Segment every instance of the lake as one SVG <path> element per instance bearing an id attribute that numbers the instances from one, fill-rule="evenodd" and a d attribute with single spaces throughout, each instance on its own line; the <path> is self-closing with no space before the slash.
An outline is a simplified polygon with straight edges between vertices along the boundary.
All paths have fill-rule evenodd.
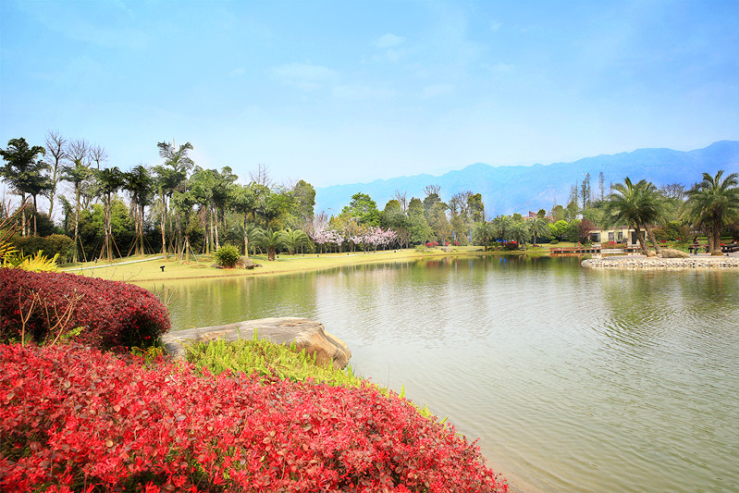
<path id="1" fill-rule="evenodd" d="M 478 443 L 491 465 L 526 492 L 739 492 L 739 273 L 714 271 L 662 272 L 607 272 L 582 269 L 577 258 L 462 257 L 368 265 L 290 275 L 187 281 L 170 285 L 176 297 L 170 304 L 173 329 L 208 326 L 264 317 L 297 316 L 320 320 L 328 330 L 346 341 L 353 353 L 351 363 L 356 372 L 398 392 L 403 385 L 407 397 L 430 408 Z"/>

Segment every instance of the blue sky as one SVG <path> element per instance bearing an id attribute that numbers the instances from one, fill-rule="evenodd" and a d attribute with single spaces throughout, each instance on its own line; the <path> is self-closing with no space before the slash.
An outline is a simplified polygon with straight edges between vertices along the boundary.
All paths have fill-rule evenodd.
<path id="1" fill-rule="evenodd" d="M 546 164 L 654 146 L 689 151 L 722 139 L 739 140 L 739 1 L 566 1 L 562 2 L 428 1 L 66 1 L 0 0 L 0 146 L 19 136 L 41 146 L 49 130 L 104 146 L 111 164 L 126 170 L 137 164 L 158 165 L 157 141 L 192 142 L 196 164 L 214 169 L 229 166 L 243 179 L 263 163 L 278 182 L 304 179 L 317 187 L 423 173 L 438 174 L 477 162 L 498 165 Z"/>

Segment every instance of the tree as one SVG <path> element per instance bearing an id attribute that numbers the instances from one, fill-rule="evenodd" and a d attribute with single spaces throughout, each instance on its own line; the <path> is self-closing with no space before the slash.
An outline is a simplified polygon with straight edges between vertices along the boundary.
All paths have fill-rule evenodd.
<path id="1" fill-rule="evenodd" d="M 262 231 L 257 238 L 256 243 L 267 251 L 268 261 L 274 261 L 276 256 L 276 249 L 284 247 L 284 236 L 281 231 L 274 232 L 268 231 Z"/>
<path id="2" fill-rule="evenodd" d="M 150 204 L 153 196 L 153 189 L 154 181 L 148 169 L 142 165 L 137 165 L 129 172 L 123 174 L 123 189 L 129 192 L 131 199 L 131 208 L 134 218 L 136 235 L 137 239 L 134 245 L 137 254 L 143 256 L 144 254 L 144 242 L 143 238 L 144 230 L 144 215 L 145 207 Z"/>
<path id="3" fill-rule="evenodd" d="M 510 238 L 508 229 L 513 225 L 513 220 L 510 216 L 502 215 L 496 217 L 492 222 L 494 229 L 495 236 L 500 239 L 504 241 Z"/>
<path id="4" fill-rule="evenodd" d="M 424 206 L 420 199 L 416 198 L 412 198 L 408 207 L 408 223 L 411 235 L 410 241 L 415 244 L 421 244 L 425 243 L 430 239 L 433 232 L 426 219 L 424 212 Z"/>
<path id="5" fill-rule="evenodd" d="M 490 222 L 486 222 L 477 222 L 473 225 L 472 238 L 473 242 L 484 247 L 485 251 L 487 251 L 490 244 L 496 236 L 496 230 L 494 225 Z"/>
<path id="6" fill-rule="evenodd" d="M 359 192 L 352 196 L 352 200 L 349 205 L 342 209 L 341 215 L 355 220 L 358 224 L 372 226 L 379 226 L 380 222 L 380 214 L 375 202 L 369 195 Z"/>
<path id="7" fill-rule="evenodd" d="M 73 262 L 77 264 L 78 258 L 78 244 L 81 246 L 79 242 L 79 231 L 81 204 L 81 192 L 83 184 L 89 180 L 92 175 L 92 171 L 86 161 L 86 151 L 83 145 L 84 141 L 78 141 L 71 146 L 71 156 L 73 165 L 64 166 L 62 170 L 62 179 L 73 184 L 75 192 L 75 208 L 74 231 L 74 239 L 75 245 L 73 258 Z"/>
<path id="8" fill-rule="evenodd" d="M 316 191 L 312 185 L 303 180 L 301 180 L 294 186 L 292 191 L 297 203 L 296 206 L 295 213 L 298 217 L 302 228 L 312 222 L 314 216 L 314 212 Z"/>
<path id="9" fill-rule="evenodd" d="M 231 205 L 236 212 L 243 215 L 243 246 L 245 258 L 248 258 L 248 248 L 249 244 L 248 227 L 248 220 L 250 215 L 254 217 L 259 205 L 260 194 L 259 191 L 267 188 L 255 183 L 247 185 L 237 186 L 231 189 Z"/>
<path id="10" fill-rule="evenodd" d="M 296 230 L 288 229 L 277 232 L 282 240 L 282 245 L 288 250 L 290 254 L 294 254 L 298 248 L 306 246 L 310 244 L 310 239 L 304 231 L 297 229 Z"/>
<path id="11" fill-rule="evenodd" d="M 648 255 L 649 253 L 641 230 L 642 226 L 641 194 L 642 182 L 646 183 L 644 179 L 635 186 L 627 176 L 623 182 L 613 186 L 613 192 L 607 196 L 604 208 L 605 222 L 610 226 L 622 224 L 626 224 L 629 228 L 634 228 L 643 254 Z"/>
<path id="12" fill-rule="evenodd" d="M 55 199 L 57 186 L 61 178 L 62 169 L 64 161 L 68 159 L 67 146 L 67 142 L 59 132 L 51 131 L 47 134 L 46 143 L 46 151 L 45 158 L 46 162 L 50 167 L 51 172 L 50 181 L 50 187 L 48 193 L 50 203 L 48 216 L 53 219 L 53 211 L 55 203 Z"/>
<path id="13" fill-rule="evenodd" d="M 118 167 L 99 169 L 95 174 L 99 187 L 99 189 L 103 196 L 104 214 L 104 242 L 100 257 L 106 257 L 108 262 L 112 262 L 113 256 L 111 243 L 113 242 L 112 235 L 111 210 L 112 196 L 124 185 L 124 176 Z"/>
<path id="14" fill-rule="evenodd" d="M 722 228 L 739 219 L 739 174 L 733 173 L 723 178 L 724 170 L 719 170 L 714 177 L 707 173 L 703 173 L 703 180 L 691 188 L 688 193 L 687 212 L 688 217 L 696 224 L 704 226 L 708 232 L 709 248 L 713 254 L 721 254 L 720 241 Z"/>
<path id="15" fill-rule="evenodd" d="M 548 237 L 550 234 L 549 221 L 542 216 L 536 218 L 528 222 L 529 231 L 533 239 L 535 245 L 538 237 Z"/>
<path id="16" fill-rule="evenodd" d="M 0 149 L 0 155 L 6 163 L 0 170 L 0 177 L 7 181 L 12 189 L 21 196 L 22 224 L 22 235 L 27 236 L 27 223 L 25 215 L 25 208 L 27 196 L 33 189 L 43 169 L 42 162 L 36 160 L 37 156 L 45 154 L 45 149 L 40 146 L 30 147 L 24 138 L 9 140 L 7 149 Z"/>
<path id="17" fill-rule="evenodd" d="M 522 245 L 531 238 L 530 230 L 523 220 L 519 221 L 513 221 L 509 228 L 509 235 L 519 246 Z"/>
<path id="18" fill-rule="evenodd" d="M 480 193 L 473 195 L 469 196 L 468 201 L 468 210 L 470 215 L 473 222 L 480 222 L 485 220 L 484 203 L 483 205 L 482 197 Z"/>
<path id="19" fill-rule="evenodd" d="M 167 250 L 166 233 L 166 225 L 168 217 L 167 210 L 167 205 L 168 201 L 172 196 L 175 190 L 180 189 L 187 178 L 187 173 L 194 167 L 194 162 L 187 155 L 188 151 L 193 149 L 193 146 L 188 142 L 176 149 L 174 143 L 160 142 L 157 145 L 159 149 L 159 155 L 164 161 L 162 165 L 155 166 L 154 170 L 158 178 L 158 186 L 160 198 L 161 216 L 162 253 L 166 259 Z M 172 221 L 170 217 L 170 226 Z"/>

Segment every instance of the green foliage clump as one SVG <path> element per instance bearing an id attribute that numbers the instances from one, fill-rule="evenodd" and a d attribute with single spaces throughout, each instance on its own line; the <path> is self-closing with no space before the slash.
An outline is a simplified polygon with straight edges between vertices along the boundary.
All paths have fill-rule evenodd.
<path id="1" fill-rule="evenodd" d="M 233 342 L 226 342 L 222 340 L 196 343 L 187 347 L 187 360 L 200 369 L 207 369 L 210 373 L 217 375 L 227 370 L 234 372 L 242 372 L 248 375 L 256 373 L 268 379 L 275 377 L 281 380 L 302 381 L 312 380 L 317 383 L 324 383 L 334 386 L 360 387 L 364 381 L 353 374 L 350 367 L 345 370 L 337 370 L 331 365 L 322 366 L 316 363 L 314 357 L 296 349 L 294 343 L 290 346 L 278 345 L 266 340 L 260 340 L 255 332 L 255 337 L 251 340 L 240 340 Z"/>
<path id="2" fill-rule="evenodd" d="M 343 370 L 335 369 L 332 364 L 324 365 L 317 364 L 314 357 L 298 350 L 294 344 L 288 346 L 275 344 L 267 340 L 260 340 L 255 329 L 254 339 L 250 340 L 243 339 L 233 342 L 218 340 L 207 342 L 198 342 L 192 345 L 186 346 L 187 352 L 186 359 L 201 371 L 206 370 L 212 374 L 217 375 L 227 371 L 249 375 L 256 374 L 266 381 L 287 380 L 298 382 L 309 382 L 338 387 L 356 387 L 371 386 L 384 395 L 389 396 L 392 391 L 354 375 L 350 366 Z M 427 418 L 434 416 L 426 405 L 420 407 L 411 402 L 421 415 Z M 405 398 L 404 387 L 399 397 Z M 441 422 L 446 422 L 446 417 Z"/>
<path id="3" fill-rule="evenodd" d="M 239 260 L 240 254 L 237 248 L 231 245 L 221 246 L 215 253 L 215 258 L 219 265 L 224 268 L 233 268 Z"/>
<path id="4" fill-rule="evenodd" d="M 48 256 L 53 257 L 59 255 L 59 261 L 63 263 L 71 261 L 74 251 L 74 243 L 72 239 L 65 235 L 53 234 L 45 237 L 39 236 L 28 236 L 24 237 L 18 236 L 14 236 L 11 241 L 18 251 L 26 255 L 42 251 Z"/>

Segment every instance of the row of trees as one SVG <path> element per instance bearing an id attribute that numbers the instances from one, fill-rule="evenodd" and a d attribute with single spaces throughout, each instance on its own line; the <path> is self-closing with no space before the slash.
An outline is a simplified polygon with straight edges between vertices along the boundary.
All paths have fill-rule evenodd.
<path id="1" fill-rule="evenodd" d="M 369 195 L 359 192 L 337 215 L 314 214 L 315 189 L 304 181 L 276 186 L 263 166 L 249 176 L 247 184 L 241 184 L 229 166 L 219 170 L 200 167 L 191 159 L 192 144 L 157 143 L 161 162 L 153 166 L 138 165 L 127 171 L 109 165 L 106 150 L 82 140 L 69 141 L 58 133 L 50 132 L 45 147 L 31 146 L 23 138 L 10 140 L 6 149 L 0 149 L 4 164 L 0 169 L 0 176 L 21 199 L 20 235 L 46 235 L 58 229 L 74 240 L 74 259 L 100 256 L 109 259 L 116 255 L 156 252 L 188 259 L 191 253 L 212 253 L 224 243 L 237 245 L 246 256 L 257 247 L 274 257 L 276 251 L 330 251 L 403 247 L 431 242 L 462 244 L 473 243 L 487 247 L 498 242 L 519 245 L 554 240 L 587 241 L 591 230 L 622 225 L 634 228 L 644 249 L 647 237 L 659 248 L 658 239 L 681 237 L 700 231 L 708 235 L 712 252 L 719 248 L 722 232 L 736 231 L 739 196 L 736 174 L 703 175 L 703 180 L 688 190 L 677 184 L 658 187 L 644 180 L 634 183 L 628 178 L 605 191 L 602 173 L 599 180 L 599 193 L 593 193 L 588 174 L 581 184 L 574 185 L 567 206 L 554 204 L 550 211 L 540 210 L 536 218 L 501 215 L 488 221 L 481 194 L 470 191 L 454 194 L 445 203 L 439 186 L 426 186 L 424 198 L 410 197 L 398 190 L 381 211 Z M 63 207 L 63 219 L 58 227 L 50 221 L 57 199 Z M 38 211 L 38 196 L 46 196 L 50 203 L 47 215 Z M 0 213 L 10 214 L 10 204 L 0 203 Z M 69 193 L 58 193 L 64 185 Z M 26 211 L 32 212 L 29 222 Z"/>

